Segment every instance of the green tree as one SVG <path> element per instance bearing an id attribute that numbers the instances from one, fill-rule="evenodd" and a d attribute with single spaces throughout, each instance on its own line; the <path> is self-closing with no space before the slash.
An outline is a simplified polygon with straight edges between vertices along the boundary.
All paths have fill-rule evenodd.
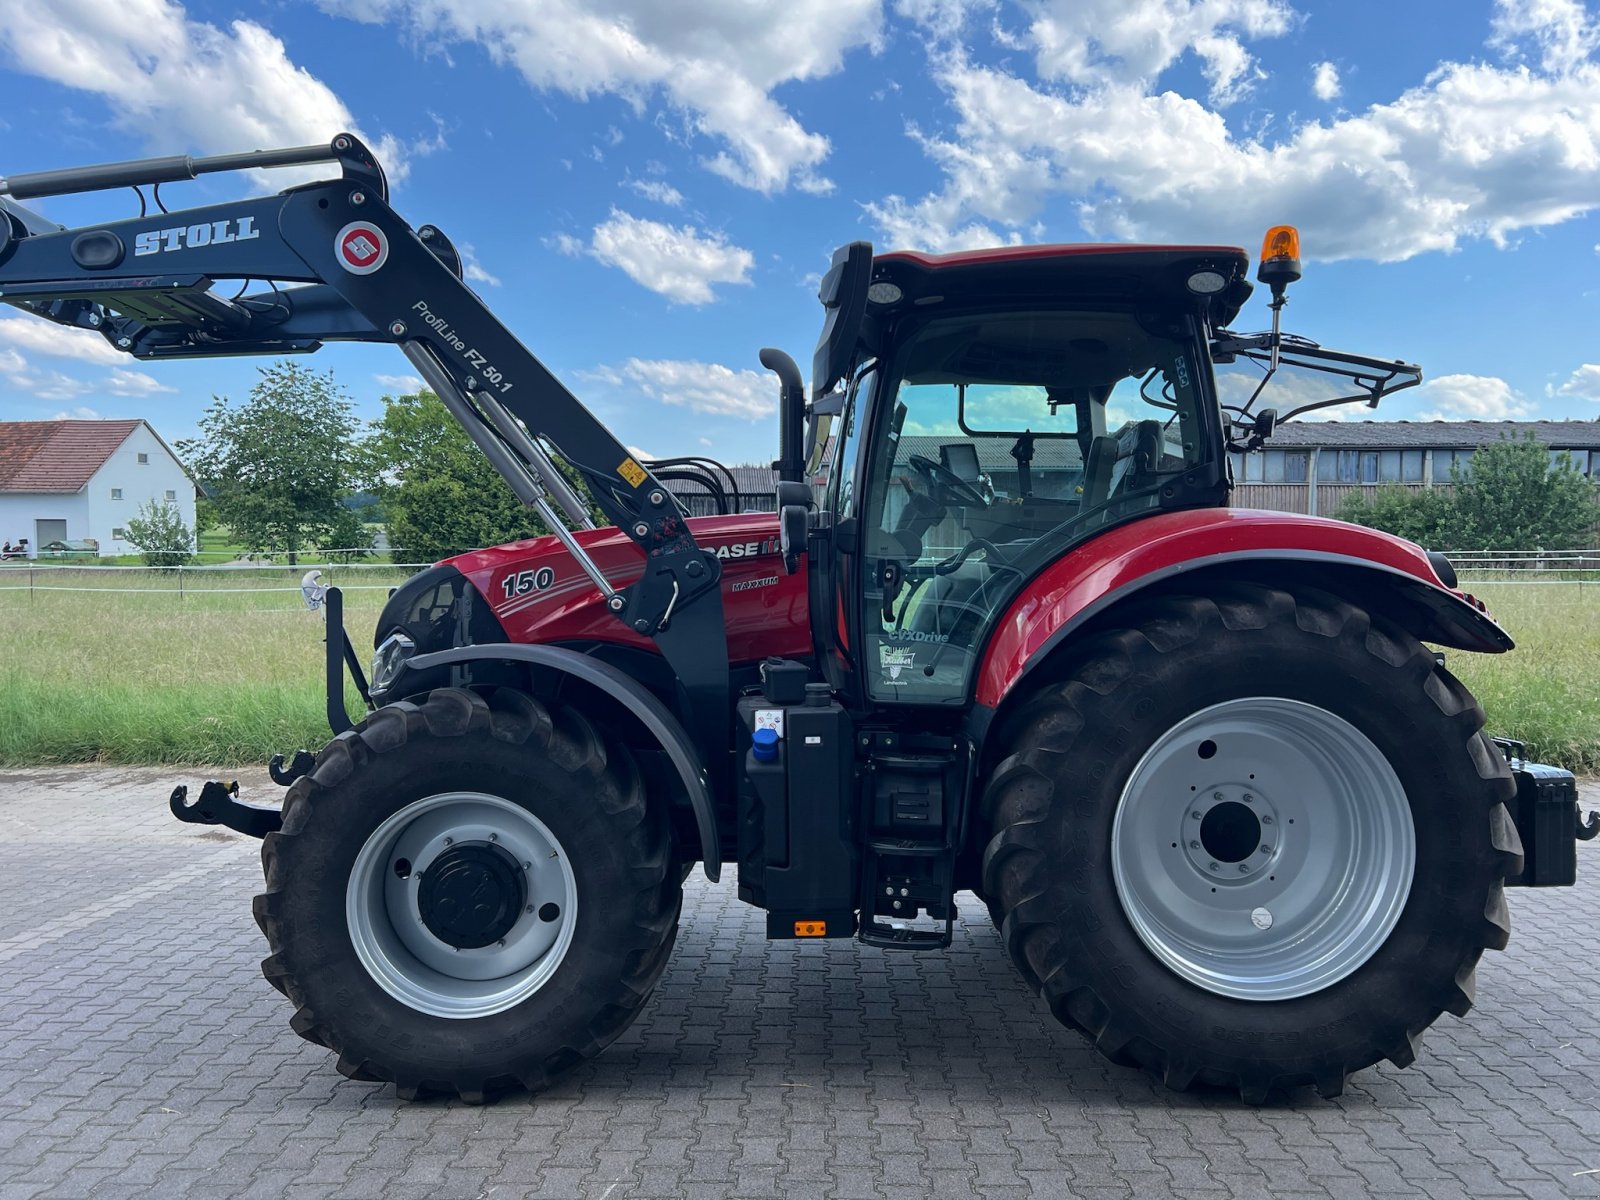
<path id="1" fill-rule="evenodd" d="M 134 516 L 127 521 L 129 540 L 138 547 L 146 565 L 169 567 L 184 565 L 192 560 L 196 534 L 185 524 L 177 504 L 150 500 L 140 506 Z"/>
<path id="2" fill-rule="evenodd" d="M 394 560 L 409 562 L 435 561 L 462 552 L 548 532 L 536 514 L 523 505 L 438 398 L 427 390 L 415 394 L 383 397 L 385 412 L 361 445 L 365 484 L 382 498 Z M 577 473 L 563 463 L 562 470 L 581 496 L 586 494 Z M 601 524 L 605 518 L 591 506 L 590 515 Z"/>
<path id="3" fill-rule="evenodd" d="M 371 530 L 363 521 L 360 513 L 350 507 L 347 499 L 342 501 L 338 512 L 326 531 L 324 546 L 330 556 L 346 563 L 364 557 L 372 551 L 373 539 Z"/>
<path id="4" fill-rule="evenodd" d="M 1430 489 L 1416 489 L 1397 484 L 1383 484 L 1369 498 L 1358 492 L 1350 495 L 1335 514 L 1338 519 L 1388 532 L 1425 546 L 1437 548 L 1450 539 L 1448 535 L 1452 520 L 1451 499 L 1447 493 Z"/>
<path id="5" fill-rule="evenodd" d="M 1591 541 L 1600 519 L 1600 503 L 1595 486 L 1583 477 L 1565 452 L 1552 461 L 1549 449 L 1530 435 L 1522 439 L 1505 439 L 1477 448 L 1466 472 L 1452 464 L 1449 490 L 1410 489 L 1397 485 L 1381 485 L 1371 497 L 1352 496 L 1335 514 L 1341 519 L 1390 532 L 1432 548 L 1470 550 L 1523 549 L 1565 550 Z"/>
<path id="6" fill-rule="evenodd" d="M 1552 462 L 1549 449 L 1530 434 L 1521 440 L 1503 439 L 1476 449 L 1468 473 L 1453 468 L 1452 543 L 1459 549 L 1570 549 L 1589 542 L 1600 519 L 1600 505 L 1594 485 L 1582 476 L 1568 454 L 1562 453 Z"/>
<path id="7" fill-rule="evenodd" d="M 254 552 L 286 550 L 292 563 L 309 544 L 326 537 L 345 510 L 340 499 L 349 491 L 354 469 L 353 444 L 356 426 L 351 402 L 329 373 L 319 373 L 287 360 L 261 369 L 261 378 L 241 405 L 217 397 L 201 419 L 201 437 L 180 442 L 179 448 L 207 489 L 218 522 L 228 525 L 242 546 Z"/>

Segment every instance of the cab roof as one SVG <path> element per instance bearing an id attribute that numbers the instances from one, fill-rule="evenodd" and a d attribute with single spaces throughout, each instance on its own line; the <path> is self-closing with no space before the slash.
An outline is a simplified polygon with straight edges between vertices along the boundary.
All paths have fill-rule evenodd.
<path id="1" fill-rule="evenodd" d="M 1185 284 L 1192 273 L 1208 267 L 1222 273 L 1228 284 L 1213 302 L 1213 322 L 1218 328 L 1230 322 L 1252 290 L 1247 279 L 1248 257 L 1242 247 L 1116 243 L 1020 245 L 937 254 L 901 250 L 874 256 L 872 280 L 899 285 L 904 297 L 885 305 L 871 305 L 878 313 L 943 302 L 997 301 L 1048 297 L 1144 303 L 1193 302 Z"/>

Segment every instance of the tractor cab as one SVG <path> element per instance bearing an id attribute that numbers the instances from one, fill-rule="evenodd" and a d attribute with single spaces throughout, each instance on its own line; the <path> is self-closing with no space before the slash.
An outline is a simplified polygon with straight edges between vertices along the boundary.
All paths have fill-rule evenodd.
<path id="1" fill-rule="evenodd" d="M 829 318 L 814 370 L 813 478 L 820 480 L 810 563 L 819 658 L 831 684 L 859 705 L 965 705 L 979 653 L 1004 606 L 1037 571 L 1107 528 L 1159 510 L 1223 505 L 1226 500 L 1226 428 L 1213 387 L 1209 339 L 1249 292 L 1244 252 L 1227 247 L 1045 246 L 934 256 L 900 252 L 871 259 L 845 247 L 823 287 Z M 1199 297 L 1189 282 L 1198 275 L 1217 283 Z"/>

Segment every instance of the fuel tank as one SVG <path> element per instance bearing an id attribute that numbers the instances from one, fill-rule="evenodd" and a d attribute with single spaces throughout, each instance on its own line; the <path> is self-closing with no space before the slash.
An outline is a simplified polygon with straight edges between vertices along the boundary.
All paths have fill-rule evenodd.
<path id="1" fill-rule="evenodd" d="M 467 577 L 487 600 L 510 641 L 522 643 L 609 642 L 654 651 L 654 640 L 638 634 L 607 611 L 597 588 L 557 538 L 549 535 L 467 553 L 447 561 Z M 754 662 L 771 655 L 808 659 L 812 652 L 808 613 L 805 557 L 794 575 L 785 574 L 779 549 L 777 513 L 755 514 L 690 518 L 687 522 L 699 546 L 718 555 L 722 570 L 721 582 L 730 664 Z M 634 582 L 642 571 L 643 553 L 624 533 L 612 527 L 574 534 L 615 589 Z"/>

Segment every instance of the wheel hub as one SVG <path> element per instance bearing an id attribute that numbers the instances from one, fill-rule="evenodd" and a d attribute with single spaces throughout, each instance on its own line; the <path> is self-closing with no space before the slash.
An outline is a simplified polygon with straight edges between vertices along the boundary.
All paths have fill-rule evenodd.
<path id="1" fill-rule="evenodd" d="M 550 827 L 524 805 L 500 796 L 475 792 L 447 792 L 424 797 L 400 808 L 375 828 L 353 861 L 346 891 L 346 919 L 353 948 L 368 974 L 390 995 L 414 1010 L 452 1019 L 470 1019 L 504 1011 L 526 1000 L 552 977 L 573 940 L 578 909 L 576 877 L 572 863 Z"/>
<path id="2" fill-rule="evenodd" d="M 1180 847 L 1194 869 L 1213 884 L 1244 881 L 1276 860 L 1284 825 L 1277 806 L 1256 784 L 1226 781 L 1209 784 L 1181 802 Z"/>
<path id="3" fill-rule="evenodd" d="M 459 949 L 476 949 L 501 941 L 521 916 L 527 895 L 520 863 L 498 845 L 486 842 L 453 845 L 438 856 L 421 876 L 417 900 L 419 912 L 425 927 L 443 942 Z"/>

